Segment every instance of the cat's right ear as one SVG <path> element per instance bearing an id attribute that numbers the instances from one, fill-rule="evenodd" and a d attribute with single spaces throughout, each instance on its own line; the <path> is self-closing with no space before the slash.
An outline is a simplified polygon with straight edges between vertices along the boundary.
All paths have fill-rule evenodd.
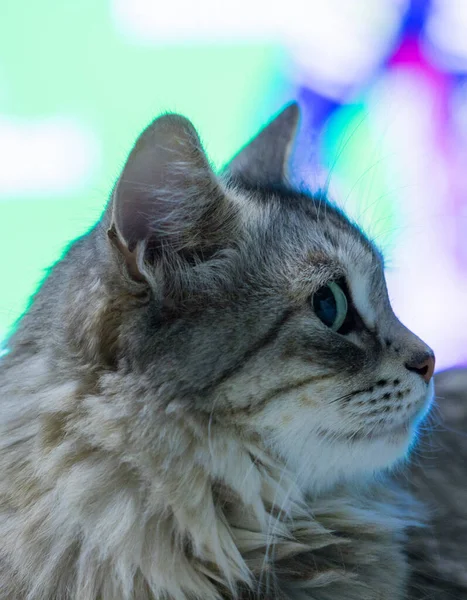
<path id="1" fill-rule="evenodd" d="M 196 253 L 196 257 L 208 256 L 210 250 L 225 242 L 232 209 L 212 170 L 193 125 L 184 117 L 174 114 L 167 114 L 158 118 L 141 134 L 129 156 L 114 191 L 110 207 L 110 226 L 108 230 L 109 239 L 124 259 L 131 277 L 137 280 L 144 280 L 142 269 L 144 261 L 157 260 L 168 253 L 176 253 L 187 258 Z"/>
<path id="2" fill-rule="evenodd" d="M 288 161 L 298 128 L 300 113 L 299 105 L 295 102 L 288 105 L 245 146 L 239 152 L 224 169 L 224 174 L 231 179 L 236 179 L 248 185 L 257 186 L 280 185 L 287 179 Z"/>

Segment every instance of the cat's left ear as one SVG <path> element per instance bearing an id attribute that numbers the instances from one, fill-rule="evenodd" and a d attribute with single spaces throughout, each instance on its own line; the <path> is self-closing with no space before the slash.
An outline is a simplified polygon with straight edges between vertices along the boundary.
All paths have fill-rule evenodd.
<path id="1" fill-rule="evenodd" d="M 298 104 L 294 102 L 288 105 L 239 152 L 224 169 L 224 174 L 231 179 L 236 179 L 252 187 L 283 184 L 287 177 L 288 161 L 298 127 L 300 112 Z"/>
<path id="2" fill-rule="evenodd" d="M 212 248 L 226 242 L 231 206 L 210 166 L 193 125 L 181 115 L 167 114 L 157 119 L 141 134 L 129 156 L 114 191 L 110 208 L 111 212 L 109 238 L 123 256 L 133 279 L 143 279 L 137 263 L 141 258 L 137 250 L 144 247 L 145 251 L 144 261 L 157 260 L 168 252 L 176 253 L 188 259 L 191 254 L 206 256 Z"/>

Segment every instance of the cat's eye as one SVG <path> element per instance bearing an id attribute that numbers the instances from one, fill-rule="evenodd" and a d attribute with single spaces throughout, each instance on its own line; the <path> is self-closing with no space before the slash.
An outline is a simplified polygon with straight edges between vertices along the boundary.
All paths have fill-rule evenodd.
<path id="1" fill-rule="evenodd" d="M 330 282 L 314 293 L 311 300 L 313 308 L 318 318 L 327 326 L 334 331 L 338 331 L 341 327 L 346 319 L 348 308 L 347 298 L 341 287 L 336 282 Z"/>

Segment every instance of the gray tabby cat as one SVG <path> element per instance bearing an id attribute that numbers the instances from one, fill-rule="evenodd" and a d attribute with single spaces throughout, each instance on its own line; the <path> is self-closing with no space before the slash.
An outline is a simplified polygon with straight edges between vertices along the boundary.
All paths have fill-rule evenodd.
<path id="1" fill-rule="evenodd" d="M 213 173 L 191 123 L 177 115 L 161 116 L 140 136 L 127 161 L 102 219 L 89 233 L 76 241 L 51 271 L 13 335 L 0 369 L 1 411 L 0 456 L 0 598 L 24 600 L 271 600 L 399 600 L 406 597 L 408 570 L 404 547 L 407 527 L 414 524 L 413 502 L 383 474 L 406 456 L 433 396 L 434 353 L 396 319 L 389 302 L 380 255 L 373 245 L 333 204 L 290 187 L 284 170 L 298 123 L 298 106 L 290 105 L 217 176 Z"/>

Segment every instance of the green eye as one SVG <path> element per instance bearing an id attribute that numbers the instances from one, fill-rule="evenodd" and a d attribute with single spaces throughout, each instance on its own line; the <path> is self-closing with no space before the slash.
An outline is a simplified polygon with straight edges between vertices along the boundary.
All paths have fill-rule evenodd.
<path id="1" fill-rule="evenodd" d="M 312 302 L 313 308 L 318 318 L 327 326 L 334 331 L 338 331 L 344 322 L 347 314 L 348 304 L 346 296 L 344 292 L 338 284 L 334 282 L 330 282 L 315 292 L 312 297 Z"/>

